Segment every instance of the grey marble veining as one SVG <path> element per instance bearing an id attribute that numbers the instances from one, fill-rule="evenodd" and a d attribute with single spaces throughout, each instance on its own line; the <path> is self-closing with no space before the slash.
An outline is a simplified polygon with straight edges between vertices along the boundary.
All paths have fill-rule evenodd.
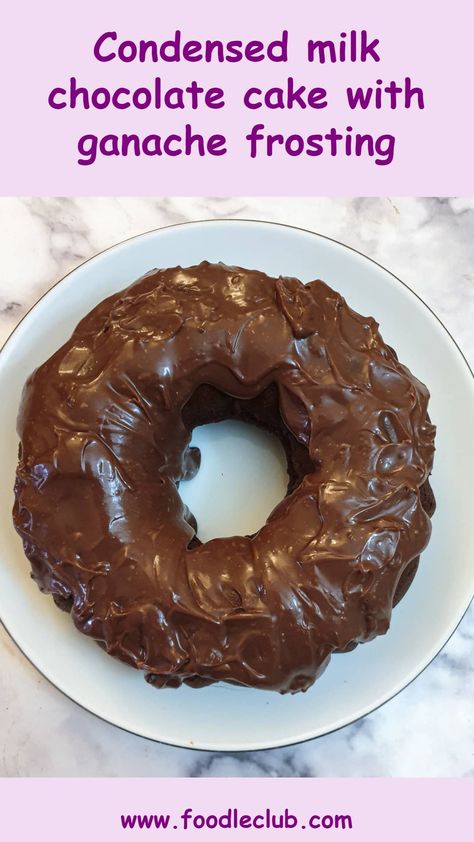
<path id="1" fill-rule="evenodd" d="M 203 753 L 159 745 L 118 730 L 84 711 L 64 697 L 31 666 L 0 626 L 0 775 L 249 776 L 461 776 L 474 774 L 474 610 L 472 606 L 451 640 L 434 662 L 401 694 L 365 719 L 336 733 L 296 747 L 240 755 Z M 249 199 L 239 198 L 168 198 L 0 199 L 0 345 L 36 300 L 55 282 L 85 259 L 123 239 L 153 228 L 195 219 L 233 217 L 273 220 L 311 229 L 344 242 L 375 259 L 411 286 L 440 317 L 471 363 L 474 359 L 474 199 Z"/>

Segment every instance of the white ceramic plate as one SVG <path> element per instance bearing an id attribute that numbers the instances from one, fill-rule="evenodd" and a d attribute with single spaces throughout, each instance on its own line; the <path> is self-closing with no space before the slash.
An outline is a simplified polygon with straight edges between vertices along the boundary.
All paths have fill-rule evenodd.
<path id="1" fill-rule="evenodd" d="M 201 222 L 162 229 L 119 244 L 77 268 L 40 300 L 15 331 L 0 355 L 0 462 L 2 469 L 0 504 L 0 617 L 23 652 L 52 683 L 82 706 L 106 720 L 139 735 L 176 745 L 214 750 L 253 750 L 304 741 L 346 725 L 382 704 L 408 684 L 436 655 L 458 624 L 474 592 L 474 536 L 471 507 L 474 449 L 466 446 L 474 428 L 474 389 L 471 371 L 448 333 L 421 300 L 389 272 L 360 254 L 340 244 L 305 231 L 273 224 L 239 221 Z M 21 389 L 28 374 L 66 340 L 80 318 L 98 302 L 154 266 L 190 265 L 202 260 L 221 261 L 308 280 L 321 277 L 343 294 L 355 310 L 378 319 L 383 337 L 431 391 L 430 413 L 438 428 L 433 485 L 438 504 L 432 538 L 412 587 L 394 612 L 390 633 L 345 655 L 334 656 L 324 675 L 307 693 L 291 697 L 221 685 L 200 690 L 158 691 L 147 685 L 139 673 L 105 655 L 92 641 L 81 636 L 62 612 L 30 582 L 28 565 L 11 522 L 12 492 L 17 451 L 15 423 Z M 216 455 L 212 470 L 203 470 L 182 492 L 211 526 L 202 501 L 219 471 L 218 439 L 231 435 L 229 428 L 222 428 L 215 439 Z M 240 496 L 239 518 L 265 518 L 274 500 L 251 497 L 236 486 Z M 282 483 L 277 454 L 267 451 L 265 463 L 272 483 Z M 201 432 L 201 445 L 212 462 L 213 447 L 210 428 Z M 257 434 L 247 431 L 247 465 Z M 225 514 L 220 513 L 221 529 L 226 534 Z"/>

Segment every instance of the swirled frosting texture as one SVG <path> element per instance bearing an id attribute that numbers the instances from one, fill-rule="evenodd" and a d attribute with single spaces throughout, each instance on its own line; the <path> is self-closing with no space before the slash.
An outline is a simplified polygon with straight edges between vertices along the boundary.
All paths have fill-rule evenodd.
<path id="1" fill-rule="evenodd" d="M 271 278 L 260 272 L 204 262 L 198 266 L 152 271 L 124 291 L 104 301 L 81 321 L 70 340 L 28 379 L 17 424 L 21 441 L 14 519 L 38 585 L 70 610 L 77 629 L 99 641 L 109 653 L 146 672 L 149 681 L 157 686 L 200 685 L 220 680 L 286 692 L 305 690 L 325 667 L 332 653 L 387 631 L 396 587 L 408 564 L 422 552 L 430 536 L 430 521 L 420 502 L 420 488 L 431 471 L 435 431 L 427 417 L 428 391 L 384 344 L 375 321 L 352 312 L 342 297 L 319 280 L 304 285 L 294 278 Z M 195 469 L 195 451 L 189 448 L 191 432 L 183 422 L 183 408 L 202 383 L 240 399 L 254 398 L 273 383 L 277 388 L 282 421 L 308 452 L 312 468 L 289 496 L 282 500 L 257 534 L 197 542 L 191 516 L 179 497 L 178 483 Z"/>

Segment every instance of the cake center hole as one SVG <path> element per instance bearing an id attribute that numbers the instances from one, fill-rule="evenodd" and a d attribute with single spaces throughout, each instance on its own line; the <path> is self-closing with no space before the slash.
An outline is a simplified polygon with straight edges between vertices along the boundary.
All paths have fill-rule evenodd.
<path id="1" fill-rule="evenodd" d="M 198 472 L 190 481 L 181 481 L 179 489 L 181 497 L 195 517 L 198 525 L 197 536 L 203 543 L 213 538 L 253 534 L 261 528 L 272 511 L 287 493 L 288 479 L 286 455 L 280 441 L 273 435 L 250 424 L 235 420 L 228 420 L 196 427 L 193 431 L 190 447 L 199 447 L 201 454 L 201 464 Z"/>

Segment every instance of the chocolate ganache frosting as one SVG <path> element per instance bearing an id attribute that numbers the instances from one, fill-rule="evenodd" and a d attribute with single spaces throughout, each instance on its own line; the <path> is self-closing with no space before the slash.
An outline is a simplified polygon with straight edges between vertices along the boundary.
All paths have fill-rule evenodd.
<path id="1" fill-rule="evenodd" d="M 109 653 L 143 671 L 154 686 L 202 686 L 219 680 L 289 693 L 307 689 L 327 665 L 331 655 L 387 632 L 393 605 L 407 589 L 429 536 L 434 500 L 427 481 L 432 465 L 435 429 L 427 417 L 428 392 L 381 339 L 376 321 L 353 312 L 339 294 L 317 279 L 305 285 L 295 279 L 204 262 L 195 267 L 155 270 L 101 303 L 81 321 L 68 342 L 31 375 L 25 387 L 18 422 L 21 444 L 15 491 L 14 520 L 38 586 L 69 612 L 77 628 L 97 641 Z M 266 427 L 281 438 L 288 457 L 289 491 L 257 534 L 199 542 L 195 520 L 179 496 L 179 483 L 199 469 L 199 451 L 189 446 L 193 426 L 235 416 Z"/>

